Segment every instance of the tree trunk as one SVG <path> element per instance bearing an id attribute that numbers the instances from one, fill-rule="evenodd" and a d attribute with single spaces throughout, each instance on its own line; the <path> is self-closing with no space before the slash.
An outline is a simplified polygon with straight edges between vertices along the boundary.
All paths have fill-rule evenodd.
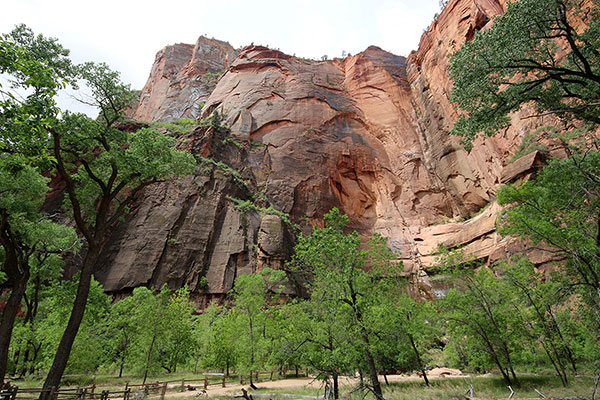
<path id="1" fill-rule="evenodd" d="M 120 378 L 122 377 L 122 373 L 124 368 L 124 356 L 121 360 L 120 366 L 119 373 L 118 377 Z"/>
<path id="2" fill-rule="evenodd" d="M 146 361 L 145 369 L 144 373 L 143 384 L 145 384 L 147 379 L 150 361 L 151 359 L 151 355 L 155 341 L 156 337 L 156 334 L 154 334 L 147 354 Z"/>
<path id="3" fill-rule="evenodd" d="M 335 400 L 339 399 L 339 393 L 338 376 L 338 372 L 336 371 L 334 371 L 333 376 L 333 390 L 334 398 Z"/>
<path id="4" fill-rule="evenodd" d="M 0 383 L 3 383 L 6 373 L 8 361 L 8 356 L 11 338 L 15 320 L 18 313 L 21 302 L 26 289 L 29 276 L 29 272 L 25 271 L 19 278 L 15 279 L 11 293 L 2 313 L 0 324 Z"/>
<path id="5" fill-rule="evenodd" d="M 250 378 L 249 387 L 253 389 L 254 390 L 255 390 L 258 388 L 254 385 L 253 380 L 253 372 L 251 369 L 250 374 Z"/>
<path id="6" fill-rule="evenodd" d="M 430 386 L 430 384 L 426 373 L 425 368 L 421 361 L 420 354 L 416 346 L 416 344 L 412 335 L 408 334 L 411 344 L 416 356 L 419 369 L 421 370 L 426 386 Z"/>
<path id="7" fill-rule="evenodd" d="M 509 368 L 514 381 L 514 384 L 518 387 L 520 387 L 520 383 L 517 377 L 513 367 L 512 363 L 510 359 L 508 359 Z"/>
<path id="8" fill-rule="evenodd" d="M 378 400 L 382 400 L 383 399 L 381 386 L 379 381 L 374 359 L 367 345 L 365 349 L 365 356 L 367 361 L 369 372 L 368 370 L 369 376 L 373 390 L 373 392 Z M 368 346 L 369 340 L 368 342 L 368 337 L 364 336 L 363 335 L 363 339 Z"/>
<path id="9" fill-rule="evenodd" d="M 23 362 L 20 369 L 19 373 L 19 377 L 21 377 L 21 378 L 25 376 L 27 371 L 27 366 L 29 363 L 30 351 L 31 341 L 28 340 L 26 346 L 25 352 L 23 358 Z"/>
<path id="10" fill-rule="evenodd" d="M 497 357 L 497 356 L 494 355 L 493 358 L 501 373 L 506 384 L 510 386 L 513 384 L 509 376 L 507 371 L 504 368 Z"/>
<path id="11" fill-rule="evenodd" d="M 47 390 L 59 387 L 60 381 L 67 364 L 71 350 L 83 318 L 89 293 L 93 269 L 99 254 L 99 249 L 95 246 L 90 246 L 84 260 L 80 276 L 78 288 L 76 296 L 68 323 L 57 350 L 53 362 L 43 386 L 43 389 Z M 44 400 L 44 394 L 42 394 L 39 399 Z"/>
<path id="12" fill-rule="evenodd" d="M 29 370 L 29 374 L 34 374 L 37 370 L 34 362 L 37 358 L 41 349 L 41 345 L 40 343 L 37 347 L 34 345 L 32 345 L 33 353 L 33 355 L 31 359 L 32 362 L 30 363 Z"/>

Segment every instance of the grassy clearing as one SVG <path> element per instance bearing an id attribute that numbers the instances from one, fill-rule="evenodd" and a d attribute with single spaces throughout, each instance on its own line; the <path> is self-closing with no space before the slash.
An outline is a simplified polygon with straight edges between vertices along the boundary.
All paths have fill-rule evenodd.
<path id="1" fill-rule="evenodd" d="M 422 400 L 439 399 L 464 398 L 470 384 L 473 385 L 475 398 L 508 398 L 510 391 L 500 377 L 474 377 L 472 378 L 440 378 L 432 381 L 431 387 L 427 387 L 421 382 L 401 382 L 393 383 L 385 389 L 386 399 L 393 400 L 424 399 Z M 558 378 L 551 376 L 519 376 L 521 387 L 513 387 L 515 398 L 537 398 L 541 397 L 535 392 L 535 388 L 548 397 L 558 397 L 591 396 L 595 379 L 591 377 L 583 377 L 571 378 L 570 386 L 566 388 L 562 387 Z"/>
<path id="2" fill-rule="evenodd" d="M 510 391 L 500 377 L 493 376 L 479 377 L 433 378 L 430 387 L 425 386 L 422 380 L 395 382 L 390 382 L 389 386 L 383 384 L 384 396 L 386 400 L 412 400 L 465 399 L 470 384 L 473 384 L 475 397 L 480 398 L 508 398 Z M 566 388 L 562 387 L 559 380 L 552 376 L 523 375 L 519 377 L 521 384 L 520 388 L 514 387 L 514 398 L 540 398 L 535 389 L 552 398 L 583 397 L 590 397 L 593 390 L 595 378 L 590 376 L 571 378 L 570 386 Z M 307 387 L 296 388 L 262 388 L 251 392 L 262 396 L 256 396 L 257 399 L 262 399 L 264 395 L 271 394 L 265 398 L 276 400 L 294 400 L 322 396 L 324 392 L 323 388 Z M 345 385 L 340 387 L 340 397 L 353 400 L 372 399 L 372 395 L 356 390 L 356 386 Z M 216 399 L 224 399 L 230 397 L 221 395 L 212 397 Z"/>
<path id="3" fill-rule="evenodd" d="M 472 377 L 467 376 L 450 378 L 432 378 L 430 387 L 425 386 L 422 380 L 400 381 L 391 381 L 389 386 L 382 381 L 385 400 L 411 400 L 464 399 L 470 384 L 473 385 L 475 397 L 480 398 L 508 398 L 510 392 L 501 377 L 495 376 L 486 376 Z M 548 375 L 541 376 L 531 375 L 520 375 L 521 388 L 513 387 L 515 393 L 514 398 L 540 398 L 535 389 L 552 398 L 583 397 L 590 397 L 593 391 L 595 376 L 586 376 L 570 377 L 570 387 L 564 388 L 556 377 Z M 323 395 L 324 387 L 313 387 L 307 386 L 286 388 L 284 381 L 281 388 L 262 388 L 258 382 L 259 389 L 251 392 L 258 395 L 254 399 L 290 400 L 309 399 Z M 141 378 L 134 376 L 125 376 L 121 378 L 116 378 L 112 375 L 98 375 L 95 379 L 96 387 L 104 389 L 123 390 L 126 382 L 135 383 L 141 383 Z M 183 372 L 174 374 L 163 374 L 150 377 L 147 382 L 182 380 L 182 378 L 189 379 L 202 379 L 202 373 Z M 373 399 L 372 395 L 356 390 L 356 385 L 342 385 L 340 389 L 340 396 L 345 398 L 354 400 Z M 24 381 L 15 381 L 14 384 L 23 387 L 40 387 L 43 381 L 29 379 Z M 239 384 L 239 376 L 231 376 L 227 381 L 227 386 Z M 168 400 L 189 400 L 194 397 L 171 395 Z M 231 395 L 221 395 L 210 396 L 219 400 L 229 399 Z M 92 383 L 90 377 L 86 382 L 80 381 L 80 385 L 88 385 Z M 169 388 L 169 394 L 180 389 Z M 67 386 L 73 387 L 79 384 L 75 383 Z M 275 374 L 274 380 L 281 378 Z"/>

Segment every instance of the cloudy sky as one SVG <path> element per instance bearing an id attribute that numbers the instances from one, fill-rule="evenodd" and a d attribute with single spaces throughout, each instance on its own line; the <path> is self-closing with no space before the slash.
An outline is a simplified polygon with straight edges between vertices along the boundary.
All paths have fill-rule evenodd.
<path id="1" fill-rule="evenodd" d="M 439 10 L 439 0 L 163 0 L 159 1 L 117 0 L 92 1 L 86 0 L 5 0 L 0 15 L 0 32 L 9 32 L 17 23 L 24 23 L 38 33 L 57 38 L 69 50 L 74 61 L 103 61 L 122 73 L 123 80 L 137 89 L 142 88 L 148 76 L 156 52 L 166 45 L 177 43 L 194 43 L 198 36 L 203 35 L 227 41 L 236 48 L 252 43 L 265 45 L 302 57 L 317 58 L 322 56 L 339 57 L 343 51 L 355 54 L 372 44 L 399 55 L 406 55 L 417 46 L 421 34 Z"/>

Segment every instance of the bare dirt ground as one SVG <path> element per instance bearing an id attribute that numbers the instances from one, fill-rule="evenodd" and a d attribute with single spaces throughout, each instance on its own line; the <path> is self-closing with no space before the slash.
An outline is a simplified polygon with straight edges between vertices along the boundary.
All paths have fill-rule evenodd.
<path id="1" fill-rule="evenodd" d="M 200 388 L 194 391 L 176 392 L 167 392 L 165 398 L 172 398 L 210 396 L 210 397 L 228 395 L 236 395 L 242 393 L 242 388 L 248 390 L 248 385 L 233 384 L 226 387 L 213 386 L 208 388 L 205 392 Z M 310 377 L 306 378 L 295 378 L 261 382 L 254 384 L 261 389 L 291 389 L 303 387 L 322 388 L 323 382 Z M 413 381 L 421 380 L 423 378 L 415 374 L 410 376 L 405 375 L 387 375 L 388 382 Z M 359 382 L 359 378 L 340 377 L 339 386 L 355 385 Z M 446 378 L 454 378 L 467 377 L 467 375 L 461 375 L 457 376 L 446 376 Z M 433 375 L 429 378 L 437 378 L 441 375 Z M 382 375 L 379 380 L 384 383 L 384 378 Z"/>

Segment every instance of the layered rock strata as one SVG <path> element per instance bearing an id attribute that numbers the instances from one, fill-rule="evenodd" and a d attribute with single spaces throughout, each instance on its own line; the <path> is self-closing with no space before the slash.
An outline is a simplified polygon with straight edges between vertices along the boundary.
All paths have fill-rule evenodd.
<path id="1" fill-rule="evenodd" d="M 238 52 L 225 43 L 200 37 L 196 45 L 173 45 L 160 51 L 133 116 L 140 120 L 172 120 L 220 113 L 231 130 L 224 135 L 206 127 L 187 134 L 181 143 L 204 160 L 197 175 L 149 187 L 104 250 L 105 267 L 98 275 L 108 291 L 120 291 L 143 285 L 179 287 L 187 283 L 193 291 L 217 297 L 230 290 L 236 275 L 268 266 L 283 268 L 293 245 L 293 236 L 281 215 L 286 214 L 307 233 L 334 206 L 351 216 L 353 228 L 366 235 L 377 231 L 387 237 L 408 272 L 416 273 L 435 263 L 437 246 L 460 247 L 486 263 L 528 250 L 521 244 L 496 234 L 495 223 L 498 207 L 493 201 L 499 185 L 532 175 L 549 154 L 561 151 L 550 142 L 547 153 L 534 152 L 513 163 L 509 162 L 525 134 L 551 121 L 524 117 L 527 110 L 514 116 L 511 128 L 495 137 L 477 141 L 472 152 L 467 153 L 456 138 L 447 133 L 458 115 L 448 99 L 452 84 L 447 74 L 448 56 L 481 29 L 486 29 L 506 7 L 506 0 L 452 0 L 423 35 L 418 49 L 405 59 L 373 46 L 354 56 L 326 61 L 305 61 L 265 47 L 249 46 Z M 548 253 L 537 251 L 530 254 L 538 264 L 550 261 Z M 222 72 L 211 84 L 202 79 Z"/>
<path id="2" fill-rule="evenodd" d="M 141 92 L 138 105 L 130 114 L 132 118 L 142 121 L 171 121 L 182 118 L 196 118 L 201 108 L 216 85 L 221 75 L 238 55 L 237 51 L 228 43 L 200 36 L 195 45 L 185 44 L 177 44 L 165 47 L 157 53 L 148 81 Z"/>

